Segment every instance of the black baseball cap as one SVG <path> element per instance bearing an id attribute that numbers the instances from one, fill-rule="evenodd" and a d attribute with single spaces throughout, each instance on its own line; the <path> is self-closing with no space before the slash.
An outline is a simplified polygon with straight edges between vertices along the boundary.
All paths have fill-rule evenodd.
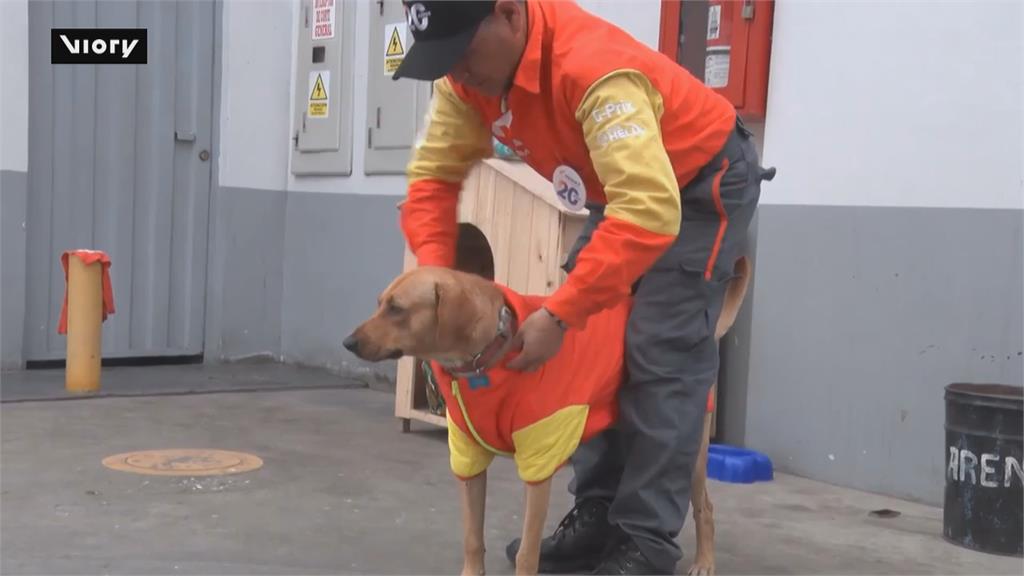
<path id="1" fill-rule="evenodd" d="M 481 22 L 493 12 L 495 0 L 449 0 L 445 1 L 403 0 L 409 30 L 415 40 L 391 78 L 395 80 L 405 77 L 421 80 L 435 80 L 446 75 L 462 56 L 472 40 Z"/>

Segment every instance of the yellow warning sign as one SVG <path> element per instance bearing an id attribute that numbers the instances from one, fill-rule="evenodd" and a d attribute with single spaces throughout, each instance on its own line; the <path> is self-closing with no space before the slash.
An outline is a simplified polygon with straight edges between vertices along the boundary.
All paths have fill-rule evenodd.
<path id="1" fill-rule="evenodd" d="M 310 100 L 326 100 L 328 99 L 326 91 L 323 84 L 322 78 L 319 74 L 314 85 Z"/>
<path id="2" fill-rule="evenodd" d="M 404 49 L 402 45 L 402 41 L 399 35 L 398 27 L 392 28 L 392 33 L 386 49 L 386 56 L 389 57 L 404 56 Z"/>
<path id="3" fill-rule="evenodd" d="M 329 113 L 329 94 L 330 70 L 323 70 L 321 71 L 311 71 L 309 78 L 310 87 L 309 92 L 307 116 L 313 118 L 327 118 Z"/>
<path id="4" fill-rule="evenodd" d="M 385 74 L 392 75 L 402 62 L 407 48 L 407 22 L 401 22 L 400 23 L 386 24 L 384 38 L 385 42 L 384 51 Z"/>

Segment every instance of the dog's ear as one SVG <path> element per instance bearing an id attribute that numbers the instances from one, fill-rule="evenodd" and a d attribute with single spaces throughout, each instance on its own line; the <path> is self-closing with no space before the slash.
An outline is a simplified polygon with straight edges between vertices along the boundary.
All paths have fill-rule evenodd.
<path id="1" fill-rule="evenodd" d="M 434 284 L 435 316 L 435 344 L 444 349 L 456 346 L 466 338 L 468 328 L 465 323 L 459 321 L 460 313 L 464 312 L 466 294 L 457 283 L 436 280 Z"/>

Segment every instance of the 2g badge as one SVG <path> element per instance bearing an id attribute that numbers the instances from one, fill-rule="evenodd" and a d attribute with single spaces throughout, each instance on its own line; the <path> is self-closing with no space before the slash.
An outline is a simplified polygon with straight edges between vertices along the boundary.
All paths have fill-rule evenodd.
<path id="1" fill-rule="evenodd" d="M 586 200 L 586 189 L 582 179 L 578 173 L 571 167 L 567 165 L 560 165 L 555 170 L 553 174 L 552 181 L 555 193 L 561 203 L 570 210 L 575 211 L 579 211 L 584 207 Z"/>

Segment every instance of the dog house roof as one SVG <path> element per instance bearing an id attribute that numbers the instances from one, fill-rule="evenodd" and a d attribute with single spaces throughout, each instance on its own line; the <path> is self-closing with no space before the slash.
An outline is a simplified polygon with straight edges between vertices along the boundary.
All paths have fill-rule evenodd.
<path id="1" fill-rule="evenodd" d="M 482 164 L 511 180 L 537 197 L 556 210 L 571 217 L 585 218 L 587 214 L 586 210 L 574 211 L 570 210 L 564 206 L 556 199 L 551 181 L 545 178 L 524 162 L 507 160 L 499 158 L 488 158 L 481 161 Z M 396 206 L 400 208 L 404 203 L 404 199 Z"/>

